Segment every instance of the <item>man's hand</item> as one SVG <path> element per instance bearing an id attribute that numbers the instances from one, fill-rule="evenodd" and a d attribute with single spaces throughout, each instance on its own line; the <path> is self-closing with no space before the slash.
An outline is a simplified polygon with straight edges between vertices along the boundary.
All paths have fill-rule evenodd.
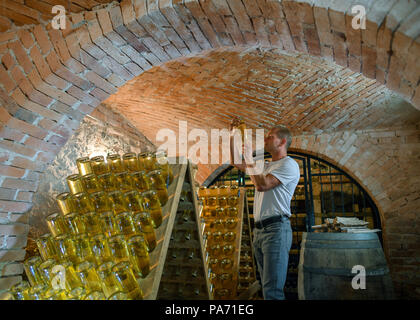
<path id="1" fill-rule="evenodd" d="M 240 121 L 239 117 L 234 117 L 230 123 L 229 130 L 232 131 L 233 131 L 235 127 L 239 126 L 240 122 Z"/>

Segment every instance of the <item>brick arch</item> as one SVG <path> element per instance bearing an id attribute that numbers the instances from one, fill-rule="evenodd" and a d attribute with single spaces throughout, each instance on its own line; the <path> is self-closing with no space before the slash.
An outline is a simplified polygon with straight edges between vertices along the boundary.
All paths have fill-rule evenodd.
<path id="1" fill-rule="evenodd" d="M 1 234 L 26 236 L 28 227 L 25 213 L 31 206 L 32 194 L 36 191 L 40 175 L 78 126 L 81 119 L 128 81 L 157 65 L 178 58 L 225 46 L 268 47 L 319 56 L 373 79 L 402 95 L 416 107 L 420 109 L 419 68 L 418 18 L 420 13 L 414 2 L 397 1 L 375 2 L 367 8 L 367 31 L 350 29 L 352 1 L 323 1 L 321 5 L 306 1 L 245 0 L 241 1 L 167 0 L 135 0 L 123 0 L 120 4 L 114 3 L 97 10 L 75 13 L 68 17 L 72 28 L 62 31 L 53 30 L 49 25 L 37 24 L 3 32 L 0 36 L 0 106 L 1 135 L 0 148 L 2 197 L 0 201 Z M 0 238 L 3 261 L 21 261 L 23 242 L 10 246 L 5 238 Z M 0 278 L 0 287 L 7 287 L 10 283 Z M 17 268 L 7 275 L 19 274 L 22 270 Z"/>

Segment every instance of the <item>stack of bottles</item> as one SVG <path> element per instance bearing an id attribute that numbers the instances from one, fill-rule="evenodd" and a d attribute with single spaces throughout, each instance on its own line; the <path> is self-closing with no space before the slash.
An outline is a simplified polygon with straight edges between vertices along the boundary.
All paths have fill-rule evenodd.
<path id="1" fill-rule="evenodd" d="M 237 186 L 230 186 L 224 185 L 219 187 L 215 185 L 208 188 L 204 187 L 200 187 L 198 191 L 198 195 L 200 203 L 203 207 L 201 213 L 201 217 L 205 224 L 204 233 L 204 238 L 206 242 L 206 249 L 208 256 L 208 264 L 209 276 L 212 287 L 213 297 L 216 299 L 233 299 L 236 295 L 237 275 L 235 271 L 235 266 L 238 262 L 235 255 L 235 240 L 237 236 L 237 232 L 239 204 L 239 190 Z"/>
<path id="2" fill-rule="evenodd" d="M 106 159 L 102 156 L 80 158 L 76 160 L 78 173 L 67 177 L 69 192 L 60 193 L 56 198 L 60 212 L 49 215 L 45 220 L 50 232 L 37 239 L 37 245 L 40 255 L 31 257 L 24 262 L 24 269 L 29 282 L 22 281 L 11 288 L 10 293 L 17 300 L 132 300 L 143 299 L 143 291 L 136 279 L 147 277 L 150 271 L 150 261 L 149 254 L 156 246 L 156 236 L 155 231 L 162 223 L 162 208 L 168 200 L 168 186 L 173 182 L 173 172 L 168 163 L 165 155 L 153 153 L 126 153 L 122 157 L 118 154 L 108 154 Z"/>
<path id="3" fill-rule="evenodd" d="M 255 280 L 254 267 L 254 263 L 252 257 L 252 252 L 251 247 L 252 243 L 248 223 L 244 221 L 242 232 L 241 242 L 241 252 L 239 268 L 239 275 L 238 282 L 237 293 L 240 294 L 247 290 L 250 286 Z"/>

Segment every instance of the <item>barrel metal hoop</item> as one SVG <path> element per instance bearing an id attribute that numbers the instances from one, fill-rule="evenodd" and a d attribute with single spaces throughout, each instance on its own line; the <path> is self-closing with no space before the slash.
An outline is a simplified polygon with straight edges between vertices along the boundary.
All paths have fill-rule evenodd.
<path id="1" fill-rule="evenodd" d="M 303 271 L 305 272 L 319 274 L 327 275 L 340 276 L 349 277 L 353 277 L 358 274 L 357 273 L 353 273 L 352 274 L 351 269 L 345 268 L 320 268 L 308 267 L 303 265 L 298 267 L 303 267 Z M 367 269 L 365 275 L 368 276 L 382 276 L 389 273 L 389 270 L 387 266 L 381 266 L 374 269 Z"/>
<path id="2" fill-rule="evenodd" d="M 352 241 L 329 242 L 307 241 L 305 243 L 305 249 L 309 248 L 330 249 L 381 249 L 380 243 L 377 240 L 373 241 L 362 241 L 359 243 Z"/>
<path id="3" fill-rule="evenodd" d="M 307 240 L 310 241 L 326 240 L 330 241 L 333 240 L 341 241 L 352 240 L 352 241 L 359 240 L 363 241 L 372 240 L 379 240 L 379 239 L 376 233 L 319 233 L 309 232 L 311 233 L 307 233 Z"/>

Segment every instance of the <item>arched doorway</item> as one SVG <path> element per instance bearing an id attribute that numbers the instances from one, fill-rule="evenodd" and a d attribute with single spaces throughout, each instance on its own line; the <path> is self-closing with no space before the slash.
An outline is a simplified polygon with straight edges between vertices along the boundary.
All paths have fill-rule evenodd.
<path id="1" fill-rule="evenodd" d="M 291 202 L 291 222 L 293 233 L 292 247 L 290 251 L 288 273 L 285 288 L 285 294 L 288 299 L 297 299 L 297 282 L 301 240 L 303 232 L 310 232 L 312 226 L 324 223 L 326 218 L 343 217 L 356 217 L 370 223 L 368 227 L 372 229 L 381 228 L 381 222 L 378 209 L 369 194 L 347 173 L 338 167 L 318 157 L 301 152 L 288 152 L 290 156 L 298 162 L 300 169 L 301 177 Z M 233 167 L 229 166 L 205 182 L 205 186 L 231 184 L 246 187 L 250 222 L 253 228 L 253 206 L 254 188 L 250 179 L 246 174 Z M 266 153 L 264 159 L 271 160 L 270 154 Z M 378 235 L 382 244 L 382 235 L 380 231 Z"/>

